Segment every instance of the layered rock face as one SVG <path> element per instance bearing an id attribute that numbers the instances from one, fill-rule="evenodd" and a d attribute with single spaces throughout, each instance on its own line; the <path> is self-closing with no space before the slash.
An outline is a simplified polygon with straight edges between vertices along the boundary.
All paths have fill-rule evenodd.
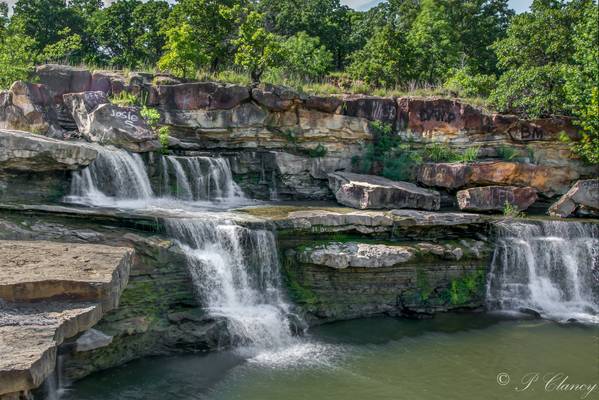
<path id="1" fill-rule="evenodd" d="M 496 161 L 483 162 L 463 164 L 464 163 L 430 163 L 420 166 L 418 174 L 418 182 L 426 186 L 443 188 L 453 190 L 467 187 L 493 185 L 520 186 L 531 186 L 548 197 L 564 193 L 568 190 L 570 182 L 578 178 L 579 173 L 571 168 L 563 167 L 555 167 L 516 162 Z"/>
<path id="2" fill-rule="evenodd" d="M 14 201 L 23 203 L 42 202 L 52 202 L 60 200 L 69 190 L 71 172 L 83 168 L 93 162 L 98 152 L 89 145 L 84 143 L 60 141 L 40 135 L 25 132 L 0 129 L 0 201 Z"/>
<path id="3" fill-rule="evenodd" d="M 187 271 L 185 258 L 168 239 L 152 232 L 158 229 L 155 217 L 128 217 L 117 212 L 108 215 L 100 212 L 76 210 L 56 206 L 52 207 L 29 208 L 28 214 L 19 214 L 15 208 L 0 212 L 0 240 L 36 241 L 51 240 L 54 246 L 52 252 L 31 251 L 32 257 L 42 258 L 34 271 L 39 271 L 40 265 L 53 264 L 54 259 L 59 266 L 70 257 L 83 266 L 72 274 L 64 274 L 65 269 L 58 268 L 56 274 L 64 276 L 54 284 L 56 288 L 66 285 L 82 293 L 115 293 L 101 280 L 87 292 L 83 291 L 88 283 L 85 279 L 76 280 L 78 274 L 88 274 L 94 279 L 99 279 L 101 270 L 97 265 L 109 260 L 94 251 L 97 244 L 100 249 L 134 249 L 127 280 L 118 281 L 127 284 L 119 298 L 118 307 L 103 315 L 101 308 L 79 307 L 76 302 L 64 315 L 81 315 L 78 319 L 81 329 L 57 337 L 62 344 L 60 352 L 66 356 L 63 367 L 68 378 L 77 379 L 99 370 L 113 367 L 143 356 L 212 350 L 227 344 L 226 321 L 210 318 L 197 302 L 191 281 Z M 87 253 L 70 252 L 71 243 L 90 249 Z M 42 312 L 40 318 L 50 317 L 59 321 L 63 320 L 62 314 Z M 99 332 L 75 336 L 79 331 L 92 327 Z M 44 255 L 63 249 L 70 249 L 51 258 L 43 259 Z M 32 342 L 38 337 L 28 330 Z"/>
<path id="4" fill-rule="evenodd" d="M 440 196 L 438 192 L 421 188 L 411 183 L 393 181 L 379 176 L 365 175 L 343 172 L 328 174 L 330 188 L 339 203 L 350 207 L 362 209 L 376 209 L 409 208 L 429 210 L 438 210 L 440 206 Z"/>
<path id="5" fill-rule="evenodd" d="M 488 219 L 479 215 L 456 213 L 437 213 L 412 210 L 370 211 L 325 210 L 315 209 L 284 212 L 272 218 L 278 229 L 279 246 L 283 255 L 285 279 L 291 297 L 307 315 L 311 323 L 384 314 L 393 315 L 420 315 L 455 309 L 475 309 L 483 305 L 486 270 L 493 245 L 487 239 Z"/>
<path id="6" fill-rule="evenodd" d="M 93 245 L 67 244 L 39 241 L 32 242 L 20 241 L 0 241 L 0 334 L 0 346 L 3 356 L 0 362 L 0 398 L 27 396 L 30 390 L 40 386 L 53 370 L 56 364 L 57 347 L 66 339 L 90 328 L 100 320 L 105 313 L 118 306 L 120 295 L 127 283 L 132 260 L 132 250 L 123 248 Z"/>
<path id="7" fill-rule="evenodd" d="M 470 211 L 501 211 L 508 205 L 512 206 L 520 210 L 527 210 L 538 198 L 536 190 L 530 187 L 496 186 L 487 186 L 462 190 L 457 193 L 457 198 L 458 204 L 461 210 Z"/>
<path id="8" fill-rule="evenodd" d="M 103 97 L 126 91 L 144 98 L 148 107 L 155 107 L 162 116 L 160 122 L 171 127 L 170 150 L 183 154 L 199 151 L 214 151 L 231 158 L 236 178 L 253 197 L 267 198 L 279 195 L 284 199 L 327 199 L 333 197 L 327 186 L 327 174 L 340 171 L 351 172 L 353 158 L 363 156 L 366 145 L 373 140 L 372 120 L 389 124 L 395 134 L 412 141 L 416 147 L 435 142 L 446 143 L 458 152 L 477 145 L 481 158 L 499 157 L 499 146 L 509 146 L 530 162 L 483 164 L 477 170 L 503 170 L 498 176 L 489 176 L 488 171 L 477 174 L 452 167 L 455 171 L 433 181 L 429 178 L 420 179 L 425 186 L 456 189 L 484 185 L 534 186 L 544 197 L 565 193 L 576 179 L 591 177 L 598 173 L 596 166 L 585 166 L 569 153 L 568 146 L 558 140 L 559 132 L 565 132 L 576 141 L 577 132 L 568 119 L 522 120 L 515 116 L 490 114 L 470 105 L 447 99 L 389 98 L 350 95 L 325 97 L 301 94 L 287 88 L 270 85 L 251 87 L 205 82 L 180 83 L 175 79 L 159 75 L 102 71 L 93 72 L 65 66 L 48 65 L 38 67 L 37 74 L 41 83 L 28 89 L 25 99 L 32 104 L 41 104 L 44 112 L 36 112 L 46 125 L 55 125 L 67 132 L 68 125 L 74 125 L 82 132 L 90 132 L 89 116 L 93 108 L 85 104 L 69 111 L 75 93 L 100 92 Z M 84 133 L 91 141 L 100 138 L 126 138 L 125 143 L 114 143 L 132 151 L 154 151 L 157 146 L 144 129 L 131 131 L 130 126 L 121 124 L 110 106 L 95 105 L 104 112 L 98 112 L 97 133 Z M 12 95 L 6 93 L 1 103 L 13 110 Z M 435 176 L 440 172 L 427 169 L 422 176 Z M 470 181 L 461 182 L 461 174 L 465 174 Z M 110 124 L 103 118 L 110 115 Z"/>
<path id="9" fill-rule="evenodd" d="M 553 216 L 565 217 L 576 216 L 584 216 L 599 217 L 599 179 L 591 179 L 587 180 L 580 180 L 564 195 L 555 203 L 549 209 L 549 214 Z"/>

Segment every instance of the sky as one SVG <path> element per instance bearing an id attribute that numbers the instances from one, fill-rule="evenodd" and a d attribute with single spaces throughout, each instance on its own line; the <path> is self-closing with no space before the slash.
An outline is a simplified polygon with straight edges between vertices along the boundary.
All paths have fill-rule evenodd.
<path id="1" fill-rule="evenodd" d="M 341 2 L 357 10 L 366 10 L 374 6 L 383 0 L 342 0 Z M 532 2 L 532 0 L 510 0 L 509 3 L 511 8 L 512 8 L 518 12 L 522 12 L 527 10 Z M 10 7 L 14 4 L 15 0 L 0 0 L 1 1 L 7 1 Z"/>
<path id="2" fill-rule="evenodd" d="M 357 10 L 366 10 L 374 6 L 383 0 L 342 0 L 341 2 Z M 528 10 L 533 0 L 510 0 L 509 3 L 510 7 L 519 13 Z"/>

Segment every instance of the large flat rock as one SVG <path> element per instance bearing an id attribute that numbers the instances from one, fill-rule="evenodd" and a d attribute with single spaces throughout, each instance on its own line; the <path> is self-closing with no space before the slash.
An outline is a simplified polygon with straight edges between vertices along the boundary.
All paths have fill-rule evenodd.
<path id="1" fill-rule="evenodd" d="M 430 210 L 438 210 L 440 206 L 440 194 L 435 191 L 422 188 L 407 182 L 393 181 L 383 177 L 342 172 L 328 174 L 330 187 L 338 202 L 347 206 L 360 209 L 389 209 L 406 208 Z"/>
<path id="2" fill-rule="evenodd" d="M 132 253 L 131 249 L 98 245 L 72 244 L 38 241 L 33 242 L 21 241 L 0 241 L 0 299 L 12 302 L 26 302 L 65 298 L 83 301 L 100 301 L 106 309 L 111 309 L 118 305 L 118 295 L 126 285 L 131 261 Z"/>
<path id="3" fill-rule="evenodd" d="M 90 146 L 83 143 L 71 142 L 53 139 L 44 136 L 21 131 L 7 130 L 0 129 L 0 169 L 19 171 L 37 172 L 63 170 L 75 170 L 89 165 L 97 156 L 97 151 Z"/>
<path id="4" fill-rule="evenodd" d="M 120 295 L 127 284 L 133 253 L 129 248 L 82 244 L 70 244 L 41 241 L 0 241 L 0 355 L 0 397 L 10 394 L 25 396 L 29 391 L 41 385 L 54 369 L 56 364 L 56 349 L 64 340 L 90 328 L 101 319 L 104 314 L 118 305 Z"/>

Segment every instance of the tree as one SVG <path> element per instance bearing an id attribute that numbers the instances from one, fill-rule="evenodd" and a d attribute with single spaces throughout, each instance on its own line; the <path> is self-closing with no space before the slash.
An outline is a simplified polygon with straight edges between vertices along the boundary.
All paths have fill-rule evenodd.
<path id="1" fill-rule="evenodd" d="M 70 28 L 66 27 L 59 34 L 61 39 L 54 43 L 47 45 L 42 52 L 42 58 L 47 61 L 64 61 L 69 59 L 74 54 L 80 51 L 82 47 L 82 43 L 80 35 L 76 34 L 71 34 Z"/>
<path id="2" fill-rule="evenodd" d="M 38 51 L 42 51 L 46 46 L 61 40 L 60 32 L 67 28 L 69 28 L 73 34 L 81 34 L 84 26 L 84 22 L 80 16 L 72 9 L 68 8 L 65 0 L 19 0 L 15 3 L 13 16 L 11 20 L 11 24 L 18 24 L 23 34 L 30 37 L 35 40 L 35 47 Z"/>
<path id="3" fill-rule="evenodd" d="M 168 29 L 165 33 L 167 37 L 164 54 L 160 59 L 158 63 L 158 68 L 169 71 L 176 76 L 180 77 L 189 78 L 194 77 L 197 70 L 200 66 L 209 63 L 208 57 L 194 37 L 194 31 L 189 24 L 183 23 L 182 25 Z"/>
<path id="4" fill-rule="evenodd" d="M 5 2 L 0 1 L 0 34 L 4 33 L 8 26 L 9 21 L 8 12 L 9 11 L 8 4 Z"/>
<path id="5" fill-rule="evenodd" d="M 458 37 L 457 45 L 460 53 L 464 56 L 463 62 L 472 74 L 496 74 L 500 71 L 497 67 L 497 59 L 494 51 L 490 46 L 495 42 L 505 37 L 509 22 L 514 13 L 508 6 L 508 0 L 444 0 L 448 21 Z"/>
<path id="6" fill-rule="evenodd" d="M 369 85 L 390 87 L 407 82 L 412 77 L 411 66 L 411 56 L 412 52 L 408 45 L 406 38 L 406 34 L 399 29 L 389 25 L 387 25 L 380 29 L 369 39 L 364 48 L 352 54 L 351 58 L 352 62 L 348 68 L 348 72 L 353 78 L 366 81 Z"/>
<path id="7" fill-rule="evenodd" d="M 446 9 L 441 2 L 434 0 L 422 0 L 421 9 L 410 30 L 408 40 L 416 56 L 414 65 L 417 78 L 420 82 L 436 83 L 440 81 L 444 81 L 450 69 L 459 65 L 459 37 L 448 20 Z"/>
<path id="8" fill-rule="evenodd" d="M 4 34 L 0 37 L 0 89 L 8 89 L 13 82 L 19 80 L 26 80 L 33 69 L 37 60 L 36 49 L 37 43 L 30 37 L 13 27 L 12 30 L 5 30 Z"/>
<path id="9" fill-rule="evenodd" d="M 350 10 L 347 6 L 342 6 L 339 0 L 260 0 L 257 6 L 259 11 L 265 15 L 266 25 L 267 30 L 276 34 L 284 36 L 291 36 L 304 31 L 310 36 L 319 38 L 321 43 L 325 45 L 327 49 L 333 53 L 335 65 L 340 69 L 344 65 L 346 57 L 351 49 L 348 42 L 351 27 Z"/>
<path id="10" fill-rule="evenodd" d="M 206 66 L 215 71 L 222 64 L 230 60 L 233 50 L 230 42 L 237 32 L 231 10 L 236 6 L 240 7 L 246 4 L 246 0 L 181 0 L 174 6 L 166 24 L 167 29 L 171 29 L 185 23 L 191 28 L 192 34 L 189 39 L 195 42 L 192 46 L 203 53 L 201 58 L 206 60 Z"/>
<path id="11" fill-rule="evenodd" d="M 155 65 L 162 55 L 163 49 L 166 43 L 166 36 L 163 30 L 163 26 L 167 19 L 170 13 L 170 6 L 166 1 L 154 0 L 150 0 L 137 6 L 133 12 L 133 29 L 137 34 L 135 41 L 135 46 L 141 56 L 141 62 L 147 65 Z"/>
<path id="12" fill-rule="evenodd" d="M 264 15 L 256 11 L 250 11 L 240 24 L 238 37 L 233 42 L 237 49 L 234 60 L 235 64 L 242 66 L 248 71 L 253 82 L 259 82 L 262 75 L 266 68 L 275 65 L 279 53 L 279 49 L 276 43 L 276 36 L 265 29 L 264 24 Z"/>
<path id="13" fill-rule="evenodd" d="M 290 75 L 302 78 L 310 78 L 314 79 L 322 76 L 329 70 L 332 65 L 333 59 L 333 54 L 322 45 L 317 37 L 310 37 L 306 32 L 301 32 L 288 38 L 281 44 L 279 65 Z"/>
<path id="14" fill-rule="evenodd" d="M 531 117 L 570 112 L 565 94 L 564 85 L 569 66 L 574 63 L 574 28 L 581 20 L 584 13 L 584 4 L 590 0 L 573 0 L 569 2 L 562 0 L 533 0 L 531 11 L 515 16 L 512 20 L 505 38 L 496 42 L 493 46 L 498 58 L 498 66 L 506 71 L 499 79 L 497 89 L 493 91 L 490 100 L 501 112 L 519 112 Z"/>
<path id="15" fill-rule="evenodd" d="M 582 128 L 580 141 L 572 143 L 573 150 L 589 163 L 599 164 L 599 23 L 599 9 L 594 1 L 588 1 L 581 22 L 575 26 L 573 39 L 574 51 L 573 57 L 575 64 L 567 71 L 565 88 L 566 96 L 577 119 L 577 124 Z"/>

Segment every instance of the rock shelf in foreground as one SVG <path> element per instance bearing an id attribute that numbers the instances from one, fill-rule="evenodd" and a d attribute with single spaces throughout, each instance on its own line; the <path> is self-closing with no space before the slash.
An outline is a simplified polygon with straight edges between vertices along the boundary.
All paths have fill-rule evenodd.
<path id="1" fill-rule="evenodd" d="M 19 395 L 25 395 L 31 390 L 41 385 L 55 368 L 57 347 L 64 340 L 90 328 L 98 322 L 106 312 L 116 307 L 121 293 L 127 284 L 133 253 L 129 248 L 96 245 L 59 243 L 42 241 L 0 241 L 0 323 L 0 352 L 3 356 L 0 360 L 0 399 L 9 399 Z"/>

